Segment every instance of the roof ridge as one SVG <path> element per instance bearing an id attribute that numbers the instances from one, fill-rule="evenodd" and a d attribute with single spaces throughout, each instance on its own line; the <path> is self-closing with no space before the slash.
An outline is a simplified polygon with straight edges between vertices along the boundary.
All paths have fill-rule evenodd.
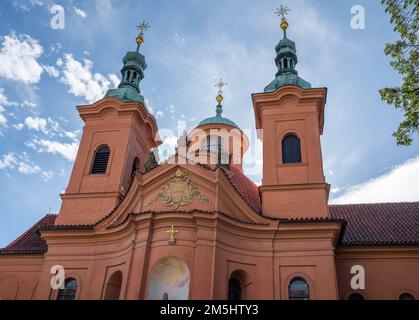
<path id="1" fill-rule="evenodd" d="M 405 204 L 419 204 L 419 201 L 401 201 L 399 202 L 382 202 L 364 203 L 359 203 L 341 204 L 328 204 L 329 207 L 335 207 L 342 206 L 340 207 L 347 206 L 361 206 L 380 205 L 386 205 Z"/>

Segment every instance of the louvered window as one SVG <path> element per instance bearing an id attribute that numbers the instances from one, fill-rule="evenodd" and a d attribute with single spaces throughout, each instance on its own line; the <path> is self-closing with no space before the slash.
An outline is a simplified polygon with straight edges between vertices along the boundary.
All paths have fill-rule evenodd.
<path id="1" fill-rule="evenodd" d="M 288 135 L 283 139 L 282 144 L 282 160 L 284 164 L 293 163 L 301 163 L 300 139 L 294 135 Z"/>
<path id="2" fill-rule="evenodd" d="M 110 150 L 108 146 L 102 146 L 96 151 L 94 160 L 91 173 L 94 174 L 101 174 L 106 173 L 107 166 L 109 158 L 110 152 Z"/>

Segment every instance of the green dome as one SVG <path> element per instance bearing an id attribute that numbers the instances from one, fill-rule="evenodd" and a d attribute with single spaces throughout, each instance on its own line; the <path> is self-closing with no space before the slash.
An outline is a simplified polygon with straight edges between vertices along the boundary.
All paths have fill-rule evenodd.
<path id="1" fill-rule="evenodd" d="M 200 122 L 197 127 L 198 127 L 210 124 L 221 124 L 226 125 L 239 129 L 239 127 L 232 121 L 228 119 L 221 116 L 222 111 L 222 107 L 223 106 L 219 105 L 217 107 L 216 113 L 217 112 L 216 116 L 205 119 Z"/>

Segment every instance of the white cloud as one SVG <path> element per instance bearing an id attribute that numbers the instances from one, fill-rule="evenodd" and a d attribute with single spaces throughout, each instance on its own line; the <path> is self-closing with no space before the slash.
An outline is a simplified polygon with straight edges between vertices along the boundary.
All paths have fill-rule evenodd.
<path id="1" fill-rule="evenodd" d="M 99 73 L 92 73 L 91 70 L 94 64 L 89 60 L 84 58 L 84 64 L 78 61 L 70 54 L 65 54 L 63 59 L 57 59 L 57 66 L 62 68 L 63 75 L 60 79 L 61 82 L 69 86 L 69 92 L 78 97 L 84 97 L 90 104 L 104 97 L 107 90 L 114 86 L 116 82 L 119 82 L 116 75 L 112 74 L 105 76 Z"/>
<path id="2" fill-rule="evenodd" d="M 43 67 L 44 69 L 47 73 L 49 75 L 54 78 L 58 78 L 59 76 L 59 71 L 53 66 L 44 65 Z"/>
<path id="3" fill-rule="evenodd" d="M 31 117 L 33 116 L 29 116 L 25 118 L 24 123 L 20 123 L 13 125 L 17 130 L 21 130 L 25 126 L 30 130 L 38 131 L 50 137 L 58 136 L 62 138 L 68 138 L 73 142 L 77 142 L 80 134 L 80 130 L 70 131 L 65 130 L 61 127 L 60 123 L 54 120 L 50 117 L 46 118 L 42 118 L 37 116 Z"/>
<path id="4" fill-rule="evenodd" d="M 25 100 L 20 104 L 21 107 L 25 107 L 34 108 L 38 105 L 36 103 L 32 101 Z"/>
<path id="5" fill-rule="evenodd" d="M 145 106 L 146 108 L 149 113 L 153 113 L 154 111 L 154 109 L 152 105 L 151 104 L 150 100 L 148 98 L 144 98 Z"/>
<path id="6" fill-rule="evenodd" d="M 81 9 L 78 8 L 74 6 L 73 8 L 74 8 L 76 14 L 83 18 L 86 18 L 87 17 L 87 13 Z"/>
<path id="7" fill-rule="evenodd" d="M 2 46 L 0 50 L 0 76 L 10 80 L 18 81 L 27 84 L 35 84 L 39 82 L 43 69 L 37 60 L 43 52 L 43 49 L 39 42 L 28 35 L 16 35 L 13 31 L 11 34 L 3 37 L 2 40 Z"/>
<path id="8" fill-rule="evenodd" d="M 173 105 L 169 105 L 168 109 L 170 113 L 174 114 L 176 110 L 176 109 Z"/>
<path id="9" fill-rule="evenodd" d="M 0 126 L 6 127 L 8 126 L 7 121 L 8 123 L 7 119 L 3 113 L 5 110 L 5 106 L 15 105 L 15 103 L 8 100 L 8 99 L 4 93 L 4 89 L 2 88 L 0 88 Z M 1 132 L 0 130 L 0 134 L 1 136 Z"/>
<path id="10" fill-rule="evenodd" d="M 119 85 L 120 81 L 120 80 L 117 75 L 113 74 L 108 74 L 109 79 L 112 83 L 112 87 L 116 87 L 115 88 Z"/>
<path id="11" fill-rule="evenodd" d="M 17 130 L 21 130 L 24 126 L 24 124 L 22 123 L 17 123 L 19 124 L 14 124 L 13 127 Z"/>
<path id="12" fill-rule="evenodd" d="M 4 112 L 4 108 L 0 106 L 0 125 L 4 127 L 7 127 L 7 118 L 1 113 Z"/>
<path id="13" fill-rule="evenodd" d="M 0 160 L 0 169 L 11 168 L 15 165 L 17 161 L 13 153 L 9 153 L 4 155 L 3 156 Z"/>
<path id="14" fill-rule="evenodd" d="M 163 142 L 158 148 L 159 157 L 162 161 L 166 161 L 169 157 L 175 153 L 175 149 L 177 145 L 178 137 L 176 137 L 176 136 L 172 134 L 167 136 L 162 135 L 162 142 Z"/>
<path id="15" fill-rule="evenodd" d="M 25 124 L 29 129 L 44 132 L 42 133 L 48 134 L 47 124 L 47 120 L 42 118 L 36 117 L 30 117 L 30 116 L 25 119 Z"/>
<path id="16" fill-rule="evenodd" d="M 359 203 L 392 202 L 415 201 L 419 201 L 419 155 L 418 157 L 411 159 L 380 176 L 364 183 L 359 184 L 349 188 L 347 190 L 344 194 L 331 202 L 336 204 Z"/>
<path id="17" fill-rule="evenodd" d="M 41 169 L 38 165 L 31 161 L 26 153 L 18 154 L 11 152 L 8 153 L 3 155 L 0 159 L 0 170 L 11 170 L 15 169 L 19 172 L 26 175 L 30 175 L 37 174 L 41 176 L 44 181 L 50 180 L 54 175 L 52 171 L 45 171 Z"/>
<path id="18" fill-rule="evenodd" d="M 34 139 L 26 143 L 26 145 L 39 153 L 44 153 L 59 154 L 66 158 L 66 159 L 70 161 L 74 161 L 76 156 L 79 144 L 78 142 L 66 143 L 62 143 L 58 141 L 47 140 L 43 139 Z"/>

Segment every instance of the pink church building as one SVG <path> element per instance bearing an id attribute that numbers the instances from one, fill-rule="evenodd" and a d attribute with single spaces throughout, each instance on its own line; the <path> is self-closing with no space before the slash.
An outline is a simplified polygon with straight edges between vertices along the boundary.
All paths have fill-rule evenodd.
<path id="1" fill-rule="evenodd" d="M 327 96 L 327 88 L 315 88 L 298 76 L 296 44 L 285 34 L 289 24 L 283 19 L 281 25 L 284 32 L 283 39 L 275 46 L 277 71 L 274 79 L 262 92 L 251 95 L 256 127 L 263 145 L 263 163 L 262 182 L 259 187 L 242 172 L 242 159 L 249 147 L 249 141 L 243 130 L 232 121 L 222 116 L 222 81 L 217 98 L 216 115 L 200 122 L 198 126 L 180 138 L 174 155 L 160 164 L 156 161 L 155 150 L 161 143 L 156 120 L 146 107 L 139 86 L 147 66 L 144 55 L 139 50 L 144 41 L 142 31 L 137 38 L 138 50 L 127 53 L 123 59 L 122 80 L 118 88 L 110 90 L 104 98 L 92 104 L 77 107 L 84 126 L 79 148 L 58 215 L 48 214 L 6 247 L 0 250 L 0 299 L 106 299 L 165 299 L 169 300 L 196 299 L 240 300 L 253 299 L 282 300 L 314 299 L 419 299 L 419 203 L 400 203 L 328 205 L 330 185 L 325 180 L 320 139 L 325 128 L 324 118 Z M 354 276 L 364 280 L 354 281 Z"/>

